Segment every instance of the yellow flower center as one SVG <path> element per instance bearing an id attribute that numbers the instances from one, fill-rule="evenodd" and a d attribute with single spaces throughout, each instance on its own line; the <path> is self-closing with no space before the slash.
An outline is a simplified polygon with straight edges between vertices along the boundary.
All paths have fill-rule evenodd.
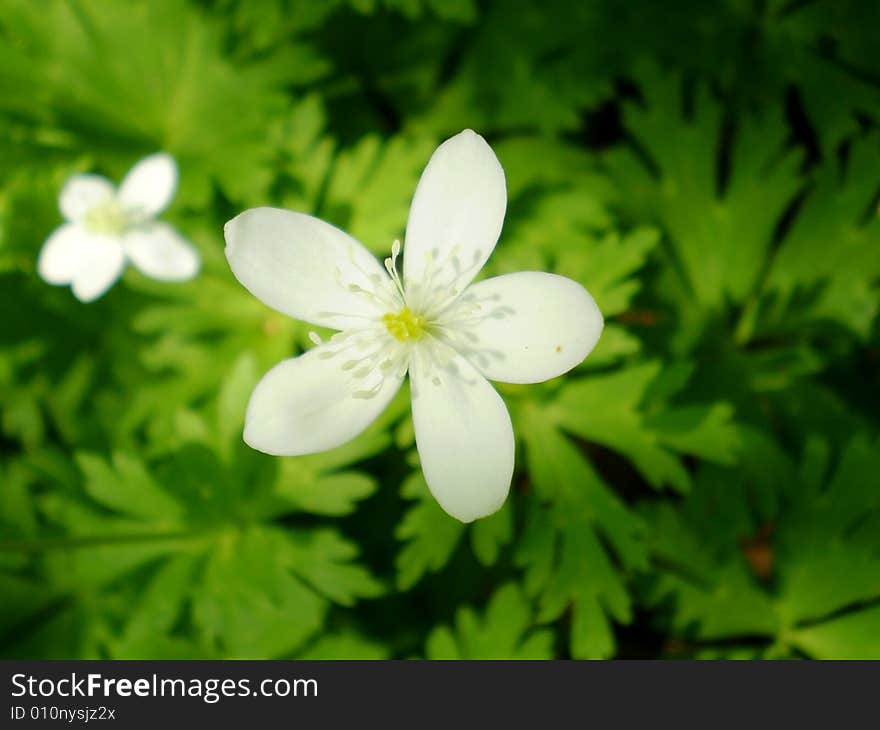
<path id="1" fill-rule="evenodd" d="M 85 225 L 91 232 L 112 235 L 119 235 L 126 229 L 129 223 L 127 215 L 119 203 L 112 197 L 100 203 L 87 212 L 84 218 Z"/>
<path id="2" fill-rule="evenodd" d="M 425 317 L 413 313 L 408 307 L 404 306 L 399 312 L 385 314 L 382 319 L 391 335 L 401 342 L 405 342 L 409 340 L 419 339 L 423 336 L 426 330 L 427 324 Z"/>

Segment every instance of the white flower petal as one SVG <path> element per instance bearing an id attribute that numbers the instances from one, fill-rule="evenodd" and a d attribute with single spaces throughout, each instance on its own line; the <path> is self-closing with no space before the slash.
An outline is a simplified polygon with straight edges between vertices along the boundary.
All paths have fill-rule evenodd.
<path id="1" fill-rule="evenodd" d="M 466 130 L 439 145 L 420 178 L 412 203 L 407 224 L 404 251 L 404 275 L 408 288 L 441 284 L 455 287 L 459 292 L 473 279 L 490 255 L 500 235 L 506 208 L 506 184 L 503 170 L 495 154 L 483 138 L 471 130 Z"/>
<path id="2" fill-rule="evenodd" d="M 327 359 L 321 355 L 329 351 L 329 345 L 321 345 L 298 357 L 283 361 L 269 371 L 257 385 L 247 406 L 244 441 L 253 448 L 272 455 L 300 455 L 329 450 L 343 444 L 361 433 L 384 409 L 397 392 L 402 382 L 402 376 L 390 375 L 381 381 L 377 373 L 361 378 L 342 368 L 344 358 L 338 355 Z M 380 387 L 372 397 L 363 397 L 363 392 L 375 385 Z"/>
<path id="3" fill-rule="evenodd" d="M 125 264 L 125 258 L 122 242 L 118 239 L 106 236 L 92 236 L 86 239 L 87 245 L 81 249 L 80 258 L 72 278 L 72 291 L 80 301 L 89 302 L 98 298 L 106 292 L 121 275 Z"/>
<path id="4" fill-rule="evenodd" d="M 429 364 L 427 357 L 417 357 L 410 368 L 413 393 L 412 410 L 417 444 L 423 472 L 430 491 L 447 513 L 465 523 L 492 514 L 501 507 L 509 491 L 514 466 L 514 438 L 511 422 L 505 403 L 491 385 L 463 358 L 456 356 L 444 367 Z"/>
<path id="5" fill-rule="evenodd" d="M 484 280 L 469 288 L 450 313 L 450 319 L 474 322 L 466 328 L 469 335 L 460 350 L 488 379 L 512 383 L 536 383 L 561 375 L 581 363 L 594 347 L 603 329 L 603 318 L 592 296 L 578 283 L 565 277 L 543 272 L 519 272 Z M 475 312 L 467 310 L 475 304 L 481 307 Z"/>
<path id="6" fill-rule="evenodd" d="M 389 279 L 375 257 L 357 241 L 339 229 L 312 216 L 275 208 L 264 207 L 247 210 L 225 225 L 226 255 L 234 275 L 250 292 L 269 306 L 294 318 L 337 329 L 363 325 L 366 318 L 379 317 L 391 307 L 381 305 L 370 292 L 388 285 Z"/>
<path id="7" fill-rule="evenodd" d="M 153 278 L 164 281 L 182 281 L 190 279 L 198 272 L 200 261 L 198 253 L 192 244 L 181 236 L 170 224 L 159 222 L 155 222 L 129 231 L 124 238 L 125 251 L 132 262 L 142 273 Z"/>
<path id="8" fill-rule="evenodd" d="M 142 219 L 154 217 L 168 206 L 173 198 L 177 187 L 178 175 L 176 163 L 170 155 L 163 153 L 158 153 L 140 160 L 127 174 L 120 185 L 118 197 L 120 202 L 126 210 L 136 214 Z"/>
<path id="9" fill-rule="evenodd" d="M 39 275 L 50 284 L 69 284 L 78 270 L 84 257 L 92 244 L 93 235 L 88 233 L 82 226 L 74 223 L 65 223 L 56 229 L 45 242 L 38 257 L 37 268 Z"/>
<path id="10" fill-rule="evenodd" d="M 78 224 L 67 223 L 55 230 L 46 241 L 38 257 L 37 270 L 43 279 L 52 284 L 71 284 L 74 295 L 82 301 L 88 302 L 98 298 L 119 278 L 124 267 L 125 257 L 121 241 L 112 237 L 91 233 Z"/>
<path id="11" fill-rule="evenodd" d="M 89 174 L 75 175 L 68 179 L 61 191 L 59 198 L 59 207 L 61 212 L 66 219 L 74 222 L 81 221 L 91 208 L 115 196 L 115 189 L 112 183 L 102 176 Z"/>

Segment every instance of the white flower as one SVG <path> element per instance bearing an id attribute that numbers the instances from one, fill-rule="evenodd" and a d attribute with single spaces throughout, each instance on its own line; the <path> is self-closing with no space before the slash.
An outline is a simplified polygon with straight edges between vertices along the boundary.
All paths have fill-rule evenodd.
<path id="1" fill-rule="evenodd" d="M 59 197 L 59 207 L 66 221 L 52 233 L 43 245 L 37 266 L 40 276 L 51 285 L 71 285 L 75 297 L 84 302 L 95 300 L 108 290 L 122 274 L 126 260 L 130 260 L 143 274 L 164 281 L 181 281 L 193 277 L 199 269 L 198 252 L 168 224 L 154 220 L 169 204 L 175 193 L 178 175 L 175 162 L 169 155 L 161 153 L 142 159 L 128 173 L 117 190 L 109 180 L 97 175 L 75 175 L 66 182 Z"/>
<path id="2" fill-rule="evenodd" d="M 244 439 L 253 448 L 273 455 L 300 455 L 335 448 L 362 432 L 390 402 L 408 371 L 412 389 L 412 413 L 422 469 L 431 492 L 446 512 L 466 523 L 499 510 L 509 490 L 514 465 L 514 437 L 506 404 L 486 379 L 514 383 L 536 383 L 561 375 L 580 363 L 596 344 L 604 322 L 591 295 L 575 281 L 545 272 L 521 272 L 491 278 L 469 286 L 490 255 L 500 234 L 506 207 L 505 176 L 494 153 L 482 137 L 468 129 L 443 143 L 434 153 L 416 188 L 406 229 L 402 278 L 396 269 L 401 243 L 395 242 L 384 269 L 361 244 L 337 228 L 309 215 L 272 208 L 249 209 L 225 224 L 226 256 L 237 279 L 265 304 L 292 317 L 341 331 L 324 344 L 313 332 L 316 347 L 271 369 L 256 386 L 247 408 Z"/>

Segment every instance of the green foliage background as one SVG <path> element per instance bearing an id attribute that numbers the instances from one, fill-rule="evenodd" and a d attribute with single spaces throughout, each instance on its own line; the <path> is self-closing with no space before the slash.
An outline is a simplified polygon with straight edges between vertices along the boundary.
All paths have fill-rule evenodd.
<path id="1" fill-rule="evenodd" d="M 155 2 L 0 0 L 0 641 L 1 656 L 34 658 L 737 657 L 880 658 L 880 333 L 880 225 L 876 208 L 880 183 L 880 5 L 869 0 L 570 1 L 382 0 L 166 0 Z M 608 322 L 599 346 L 581 368 L 538 387 L 502 386 L 519 441 L 512 496 L 499 514 L 466 527 L 446 516 L 428 494 L 419 470 L 405 392 L 366 434 L 330 454 L 278 459 L 251 451 L 241 441 L 244 408 L 253 385 L 270 366 L 307 346 L 307 328 L 267 309 L 235 282 L 223 257 L 222 223 L 246 207 L 271 204 L 314 213 L 348 230 L 381 256 L 402 233 L 417 177 L 437 143 L 468 126 L 488 137 L 507 172 L 510 202 L 505 227 L 487 274 L 541 268 L 578 279 L 594 294 Z M 34 264 L 42 242 L 60 221 L 56 194 L 70 173 L 95 170 L 117 179 L 140 157 L 163 148 L 177 157 L 183 177 L 168 218 L 201 249 L 204 272 L 185 285 L 158 284 L 132 271 L 105 298 L 89 306 L 38 279 Z"/>

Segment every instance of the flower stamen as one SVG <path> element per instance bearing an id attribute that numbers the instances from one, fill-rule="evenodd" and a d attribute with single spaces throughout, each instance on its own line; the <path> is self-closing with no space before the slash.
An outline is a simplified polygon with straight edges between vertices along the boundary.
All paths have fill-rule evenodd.
<path id="1" fill-rule="evenodd" d="M 131 222 L 124 209 L 114 197 L 109 197 L 87 211 L 83 221 L 86 228 L 93 233 L 109 235 L 120 235 L 128 228 Z"/>
<path id="2" fill-rule="evenodd" d="M 405 306 L 396 313 L 388 313 L 383 315 L 382 319 L 389 333 L 396 339 L 401 342 L 420 339 L 426 332 L 428 322 L 424 316 L 414 313 L 409 307 Z"/>

